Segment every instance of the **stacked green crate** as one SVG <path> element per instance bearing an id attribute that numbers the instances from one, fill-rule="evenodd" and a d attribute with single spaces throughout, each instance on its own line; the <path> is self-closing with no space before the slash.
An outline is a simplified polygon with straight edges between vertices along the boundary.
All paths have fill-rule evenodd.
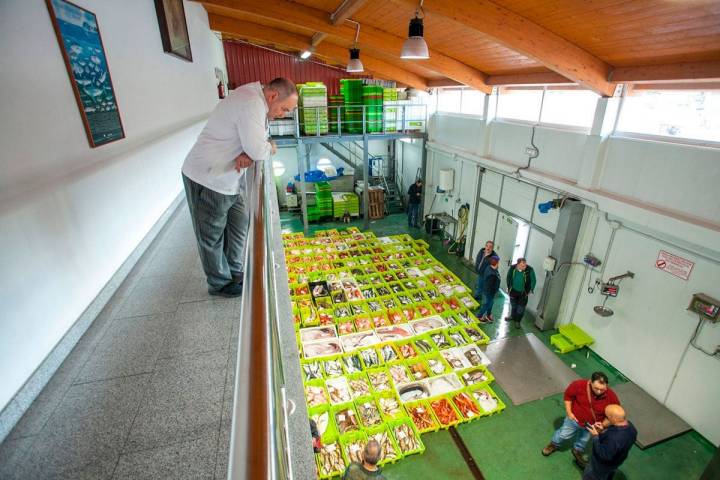
<path id="1" fill-rule="evenodd" d="M 343 133 L 348 133 L 355 134 L 362 133 L 362 115 L 363 93 L 362 79 L 340 79 L 341 88 L 341 92 L 344 98 L 345 108 L 345 119 L 342 125 L 343 129 Z"/>
<path id="2" fill-rule="evenodd" d="M 379 133 L 382 129 L 382 115 L 383 93 L 383 88 L 377 85 L 363 85 L 363 103 L 365 107 L 366 131 L 368 133 Z"/>
<path id="3" fill-rule="evenodd" d="M 338 126 L 338 122 L 343 122 L 345 116 L 344 113 L 344 104 L 345 100 L 343 95 L 333 95 L 329 96 L 328 107 L 329 127 L 329 131 L 333 133 L 339 133 Z"/>
<path id="4" fill-rule="evenodd" d="M 321 218 L 326 217 L 331 217 L 333 214 L 333 207 L 332 190 L 330 184 L 327 182 L 315 182 L 316 200 L 316 205 L 318 213 Z"/>
<path id="5" fill-rule="evenodd" d="M 298 86 L 300 109 L 300 114 L 303 127 L 303 131 L 305 135 L 318 135 L 318 129 L 320 134 L 328 134 L 327 88 L 322 82 L 309 82 Z"/>
<path id="6" fill-rule="evenodd" d="M 347 192 L 335 192 L 332 194 L 333 202 L 333 218 L 342 218 L 346 211 L 352 216 L 359 216 L 359 201 L 358 197 L 355 193 Z"/>
<path id="7" fill-rule="evenodd" d="M 398 102 L 398 91 L 394 88 L 385 88 L 383 91 L 383 110 L 384 132 L 396 132 L 398 129 L 398 107 L 393 105 Z"/>

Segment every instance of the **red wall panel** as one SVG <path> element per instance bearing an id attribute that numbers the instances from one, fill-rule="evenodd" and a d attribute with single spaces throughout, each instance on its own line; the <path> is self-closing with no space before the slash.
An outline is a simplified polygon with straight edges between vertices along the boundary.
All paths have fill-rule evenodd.
<path id="1" fill-rule="evenodd" d="M 358 76 L 349 74 L 341 69 L 322 64 L 316 61 L 304 61 L 295 56 L 237 41 L 223 40 L 227 68 L 229 88 L 233 89 L 243 84 L 258 81 L 266 83 L 277 77 L 286 77 L 292 80 L 297 84 L 313 81 L 323 82 L 327 86 L 329 95 L 339 94 L 339 79 L 346 78 L 372 78 L 368 76 Z"/>

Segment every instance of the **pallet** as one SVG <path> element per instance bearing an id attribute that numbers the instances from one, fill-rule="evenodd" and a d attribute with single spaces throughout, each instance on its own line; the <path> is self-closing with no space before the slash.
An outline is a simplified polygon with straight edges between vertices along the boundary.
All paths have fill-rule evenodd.
<path id="1" fill-rule="evenodd" d="M 384 217 L 384 204 L 380 203 L 381 204 L 369 204 L 369 218 L 374 220 L 376 219 L 380 219 Z"/>

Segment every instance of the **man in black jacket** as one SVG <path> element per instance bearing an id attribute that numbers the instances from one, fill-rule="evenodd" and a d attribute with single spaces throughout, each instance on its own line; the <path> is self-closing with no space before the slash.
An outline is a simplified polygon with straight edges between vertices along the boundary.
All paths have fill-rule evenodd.
<path id="1" fill-rule="evenodd" d="M 631 448 L 637 437 L 637 431 L 632 423 L 627 420 L 624 409 L 619 405 L 608 405 L 605 410 L 605 415 L 610 424 L 605 430 L 600 422 L 587 428 L 592 436 L 593 447 L 590 462 L 585 469 L 583 475 L 583 480 L 611 480 L 615 472 L 626 459 Z"/>
<path id="2" fill-rule="evenodd" d="M 484 282 L 485 274 L 489 265 L 490 258 L 494 256 L 497 257 L 497 253 L 493 249 L 494 245 L 493 241 L 488 240 L 486 243 L 484 248 L 478 252 L 475 262 L 475 270 L 478 275 L 478 277 L 474 293 L 474 298 L 479 302 L 483 301 L 482 300 L 484 289 Z"/>
<path id="3" fill-rule="evenodd" d="M 416 182 L 411 185 L 408 192 L 408 221 L 409 227 L 419 227 L 418 216 L 419 218 L 419 211 L 422 195 L 422 180 L 417 178 Z"/>

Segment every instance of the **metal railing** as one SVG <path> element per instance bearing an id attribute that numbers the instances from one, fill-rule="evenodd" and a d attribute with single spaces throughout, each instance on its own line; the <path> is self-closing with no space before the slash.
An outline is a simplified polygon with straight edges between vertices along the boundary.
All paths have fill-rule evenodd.
<path id="1" fill-rule="evenodd" d="M 296 109 L 292 122 L 288 119 L 270 122 L 270 130 L 272 135 L 291 135 L 298 137 L 333 135 L 378 135 L 414 132 L 422 133 L 426 131 L 427 123 L 427 105 L 406 103 L 385 103 L 381 105 L 306 106 Z"/>
<path id="2" fill-rule="evenodd" d="M 250 219 L 248 233 L 238 354 L 237 358 L 228 475 L 230 480 L 261 479 L 315 479 L 316 470 L 302 383 L 297 346 L 291 312 L 288 283 L 279 218 L 279 210 L 270 161 L 255 163 L 247 172 L 247 196 Z"/>

